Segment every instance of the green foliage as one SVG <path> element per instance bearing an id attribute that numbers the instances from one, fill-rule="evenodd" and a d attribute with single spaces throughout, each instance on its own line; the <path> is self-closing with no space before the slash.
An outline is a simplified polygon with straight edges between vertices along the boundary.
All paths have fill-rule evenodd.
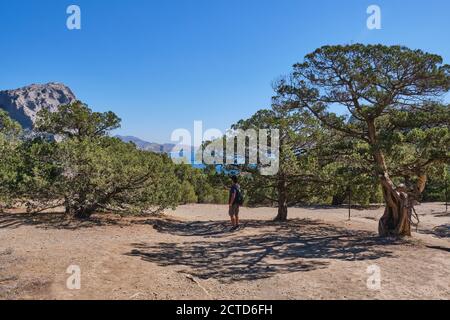
<path id="1" fill-rule="evenodd" d="M 55 142 L 39 137 L 29 140 L 25 140 L 18 151 L 18 154 L 22 160 L 18 169 L 17 191 L 18 195 L 18 200 L 26 205 L 29 211 L 36 211 L 54 207 L 59 204 L 59 198 L 61 181 L 63 177 L 61 168 L 58 159 L 59 146 Z"/>
<path id="2" fill-rule="evenodd" d="M 119 119 L 112 112 L 101 114 L 93 112 L 86 106 L 78 102 L 69 106 L 60 107 L 57 113 L 41 112 L 36 129 L 46 134 L 56 134 L 63 139 L 58 142 L 39 137 L 23 144 L 22 154 L 26 160 L 21 169 L 22 193 L 27 200 L 30 210 L 39 210 L 64 204 L 67 213 L 82 218 L 88 218 L 93 212 L 108 211 L 138 214 L 159 212 L 167 208 L 176 206 L 180 198 L 180 184 L 174 172 L 174 166 L 168 157 L 138 150 L 135 145 L 125 143 L 117 139 L 106 136 L 107 132 L 119 126 Z"/>
<path id="3" fill-rule="evenodd" d="M 195 190 L 193 186 L 190 182 L 185 180 L 181 184 L 181 191 L 180 189 L 181 196 L 180 203 L 183 204 L 189 204 L 196 203 L 198 202 L 198 198 L 196 194 Z"/>
<path id="4" fill-rule="evenodd" d="M 296 64 L 290 77 L 281 81 L 278 86 L 278 93 L 296 109 L 305 110 L 309 112 L 321 121 L 322 125 L 340 134 L 343 140 L 347 140 L 352 143 L 337 149 L 351 155 L 351 162 L 361 166 L 363 172 L 357 168 L 356 173 L 360 176 L 365 172 L 379 179 L 386 191 L 392 192 L 393 185 L 392 181 L 404 182 L 416 194 L 421 189 L 417 183 L 423 184 L 424 178 L 438 166 L 448 163 L 450 158 L 449 123 L 449 107 L 439 104 L 439 98 L 450 89 L 450 65 L 444 65 L 441 57 L 421 51 L 398 46 L 366 45 L 356 44 L 347 46 L 325 46 L 306 56 L 304 62 Z M 329 110 L 332 108 L 345 108 L 350 116 L 338 116 Z M 356 142 L 360 143 L 361 148 L 355 153 L 353 148 Z"/>
<path id="5" fill-rule="evenodd" d="M 82 140 L 67 139 L 59 145 L 58 160 L 63 173 L 63 182 L 60 188 L 64 197 L 66 208 L 73 213 L 80 215 L 89 214 L 99 209 L 109 210 L 130 213 L 141 213 L 158 212 L 166 208 L 175 206 L 179 199 L 179 185 L 173 170 L 173 166 L 169 160 L 159 155 L 138 150 L 131 144 L 127 144 L 115 138 L 100 137 L 102 138 L 86 138 Z"/>
<path id="6" fill-rule="evenodd" d="M 182 203 L 208 203 L 223 204 L 227 203 L 228 197 L 228 191 L 224 186 L 222 176 L 213 169 L 210 168 L 200 169 L 187 165 L 177 165 L 175 171 L 180 183 L 186 186 L 184 188 L 187 190 L 192 188 L 193 194 L 182 201 Z M 190 187 L 187 186 L 189 183 Z"/>
<path id="7" fill-rule="evenodd" d="M 275 175 L 260 175 L 259 167 L 252 164 L 234 166 L 230 168 L 236 168 L 244 175 L 241 184 L 247 192 L 249 204 L 253 205 L 264 204 L 268 205 L 277 204 L 279 209 L 283 216 L 279 218 L 284 221 L 287 211 L 287 207 L 319 200 L 321 191 L 326 183 L 325 178 L 321 176 L 320 172 L 322 164 L 318 161 L 317 154 L 320 148 L 320 144 L 326 133 L 319 125 L 318 121 L 305 112 L 292 111 L 289 105 L 275 99 L 271 110 L 261 110 L 247 120 L 242 120 L 233 126 L 233 129 L 247 130 L 252 129 L 257 131 L 261 129 L 278 129 L 280 134 L 279 169 Z"/>
<path id="8" fill-rule="evenodd" d="M 79 101 L 67 106 L 62 106 L 54 113 L 44 109 L 38 115 L 35 131 L 41 135 L 25 138 L 19 125 L 0 109 L 0 205 L 9 206 L 19 203 L 26 203 L 31 211 L 63 205 L 68 213 L 81 217 L 89 217 L 93 212 L 108 211 L 137 214 L 158 212 L 181 203 L 228 203 L 229 174 L 235 170 L 240 172 L 240 183 L 246 194 L 247 205 L 277 205 L 281 208 L 302 204 L 343 204 L 351 188 L 353 202 L 363 205 L 382 202 L 384 189 L 379 185 L 382 179 L 388 177 L 396 184 L 405 183 L 412 187 L 424 174 L 430 180 L 423 196 L 424 201 L 441 201 L 445 199 L 445 186 L 449 184 L 450 140 L 450 106 L 442 104 L 440 97 L 450 89 L 450 66 L 444 64 L 441 57 L 421 51 L 398 46 L 366 45 L 357 44 L 347 46 L 325 46 L 306 56 L 303 62 L 296 64 L 291 75 L 276 84 L 277 94 L 270 109 L 258 111 L 252 116 L 235 124 L 232 129 L 249 130 L 280 129 L 279 172 L 273 176 L 261 175 L 256 165 L 238 165 L 224 166 L 219 172 L 214 165 L 199 169 L 186 165 L 174 165 L 167 156 L 137 150 L 133 144 L 127 144 L 108 136 L 110 131 L 120 127 L 120 120 L 113 112 L 97 113 Z M 331 111 L 342 107 L 347 115 L 337 115 Z"/>
<path id="9" fill-rule="evenodd" d="M 429 181 L 426 189 L 423 196 L 423 201 L 430 202 L 442 201 L 443 203 L 447 198 L 447 201 L 450 201 L 450 165 L 447 164 L 446 166 L 442 166 L 436 167 L 430 175 Z"/>
<path id="10" fill-rule="evenodd" d="M 21 143 L 19 137 L 21 133 L 21 128 L 19 124 L 11 119 L 6 112 L 0 109 L 0 208 L 11 205 L 13 200 L 17 193 L 17 183 L 21 159 L 18 153 Z"/>
<path id="11" fill-rule="evenodd" d="M 23 152 L 27 159 L 20 171 L 22 177 L 21 192 L 30 210 L 39 210 L 64 205 L 67 213 L 80 217 L 89 217 L 93 212 L 108 211 L 129 214 L 155 213 L 178 204 L 180 193 L 180 185 L 174 173 L 174 166 L 168 158 L 157 154 L 137 150 L 133 144 L 127 144 L 117 139 L 108 137 L 95 137 L 97 138 L 66 139 L 59 143 L 36 139 L 24 145 Z"/>
<path id="12" fill-rule="evenodd" d="M 19 123 L 18 123 L 10 118 L 7 112 L 1 109 L 0 110 L 0 134 L 3 139 L 16 137 L 21 133 L 22 129 Z"/>
<path id="13" fill-rule="evenodd" d="M 71 138 L 79 138 L 104 136 L 110 131 L 119 128 L 121 120 L 112 112 L 108 112 L 102 113 L 94 112 L 86 105 L 78 101 L 70 105 L 60 106 L 57 112 L 52 112 L 47 109 L 42 109 L 38 114 L 38 118 L 35 126 L 36 131 Z"/>

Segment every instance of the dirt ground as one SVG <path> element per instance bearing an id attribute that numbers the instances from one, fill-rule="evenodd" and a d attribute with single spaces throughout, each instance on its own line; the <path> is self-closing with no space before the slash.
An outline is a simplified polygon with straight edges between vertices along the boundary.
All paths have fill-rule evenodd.
<path id="1" fill-rule="evenodd" d="M 450 214 L 446 214 L 443 204 L 426 204 L 416 208 L 422 219 L 419 229 L 409 241 L 377 238 L 377 221 L 382 214 L 383 209 L 352 211 L 352 221 L 347 221 L 347 208 L 293 208 L 289 210 L 290 221 L 285 224 L 271 222 L 277 211 L 273 208 L 241 209 L 244 229 L 230 233 L 226 207 L 213 205 L 188 205 L 166 213 L 166 218 L 119 218 L 115 216 L 99 216 L 88 222 L 66 221 L 62 215 L 53 213 L 30 215 L 15 213 L 0 214 L 0 299 L 450 299 Z M 70 275 L 66 272 L 70 265 L 79 266 L 81 271 L 81 290 L 68 290 L 66 283 Z M 380 268 L 381 288 L 377 290 L 368 289 L 367 282 L 369 278 L 368 267 L 374 265 Z"/>

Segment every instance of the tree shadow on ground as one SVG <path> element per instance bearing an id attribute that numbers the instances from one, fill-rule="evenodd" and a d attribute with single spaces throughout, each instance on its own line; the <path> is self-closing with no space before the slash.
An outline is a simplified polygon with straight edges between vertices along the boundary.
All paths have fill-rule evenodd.
<path id="1" fill-rule="evenodd" d="M 282 224 L 274 222 L 258 221 L 248 221 L 243 234 L 236 234 L 231 238 L 227 232 L 221 238 L 219 234 L 224 222 L 197 222 L 188 224 L 178 221 L 170 221 L 156 222 L 155 227 L 159 232 L 188 237 L 193 236 L 208 236 L 215 235 L 216 239 L 188 242 L 141 243 L 131 244 L 135 248 L 126 255 L 138 257 L 161 266 L 179 266 L 184 269 L 179 272 L 188 273 L 201 279 L 215 278 L 222 282 L 229 282 L 267 278 L 279 274 L 310 271 L 325 268 L 330 264 L 329 260 L 354 261 L 374 260 L 386 257 L 394 257 L 387 245 L 402 244 L 406 242 L 392 239 L 382 239 L 369 232 L 348 230 L 309 220 L 295 220 Z M 264 230 L 251 230 L 260 228 Z"/>
<path id="2" fill-rule="evenodd" d="M 432 229 L 433 230 L 425 229 L 419 230 L 419 233 L 433 235 L 439 238 L 450 238 L 450 224 L 443 224 L 445 225 L 438 226 Z"/>
<path id="3" fill-rule="evenodd" d="M 441 246 L 427 246 L 427 248 L 431 249 L 440 250 L 445 252 L 450 253 L 450 248 L 445 247 Z"/>
<path id="4" fill-rule="evenodd" d="M 68 218 L 65 213 L 54 212 L 50 213 L 38 213 L 34 214 L 26 213 L 0 213 L 0 229 L 11 229 L 18 228 L 22 226 L 33 226 L 45 229 L 56 229 L 73 230 L 87 228 L 98 227 L 110 225 L 116 225 L 120 224 L 120 220 L 115 218 L 101 217 L 93 217 L 88 220 L 80 220 Z"/>
<path id="5" fill-rule="evenodd" d="M 436 217 L 442 217 L 440 218 L 450 217 L 450 212 L 433 212 L 432 215 L 434 215 Z"/>

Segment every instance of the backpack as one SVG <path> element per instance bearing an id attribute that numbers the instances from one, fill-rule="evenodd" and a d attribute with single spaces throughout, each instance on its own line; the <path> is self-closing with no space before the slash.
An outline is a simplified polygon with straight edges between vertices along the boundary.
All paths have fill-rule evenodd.
<path id="1" fill-rule="evenodd" d="M 237 188 L 236 191 L 237 189 L 236 203 L 240 206 L 244 205 L 245 199 L 245 195 L 241 188 Z"/>

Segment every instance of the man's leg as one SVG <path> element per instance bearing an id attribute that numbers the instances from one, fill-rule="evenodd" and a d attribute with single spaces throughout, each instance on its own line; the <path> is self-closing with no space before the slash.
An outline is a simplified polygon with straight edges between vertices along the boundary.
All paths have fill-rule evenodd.
<path id="1" fill-rule="evenodd" d="M 236 219 L 234 215 L 230 215 L 231 221 L 232 226 L 235 227 L 236 225 Z"/>
<path id="2" fill-rule="evenodd" d="M 235 205 L 234 207 L 233 205 L 233 212 L 235 216 L 235 226 L 238 227 L 239 225 L 239 209 L 240 209 L 239 205 Z"/>
<path id="3" fill-rule="evenodd" d="M 232 226 L 235 227 L 236 225 L 236 220 L 233 208 L 233 206 L 230 206 L 229 211 L 229 213 L 231 221 Z"/>

